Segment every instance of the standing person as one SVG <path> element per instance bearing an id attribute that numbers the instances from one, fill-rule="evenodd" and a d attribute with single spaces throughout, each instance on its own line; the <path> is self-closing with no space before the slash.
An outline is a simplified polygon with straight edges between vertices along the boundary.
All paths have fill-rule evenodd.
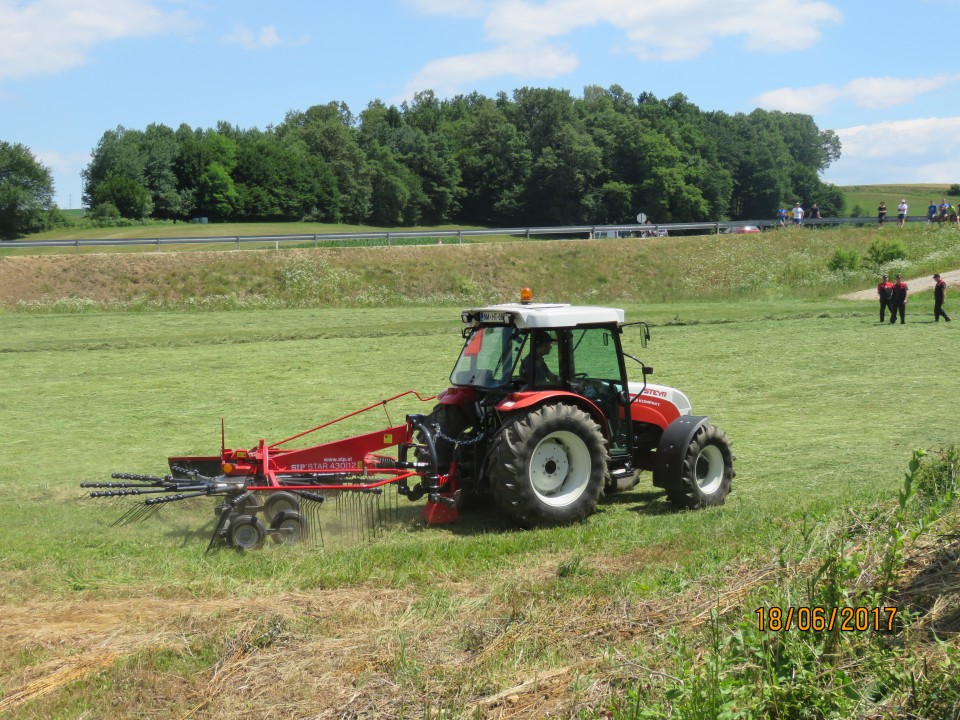
<path id="1" fill-rule="evenodd" d="M 794 205 L 792 218 L 795 225 L 801 226 L 804 215 L 804 210 L 798 201 Z"/>
<path id="2" fill-rule="evenodd" d="M 897 227 L 902 228 L 906 220 L 908 209 L 908 205 L 905 199 L 902 199 L 899 204 L 897 209 L 898 211 Z"/>
<path id="3" fill-rule="evenodd" d="M 893 283 L 890 282 L 887 274 L 884 274 L 881 281 L 877 287 L 880 305 L 880 321 L 882 324 L 885 320 L 885 311 L 889 308 L 892 316 L 895 312 L 892 302 Z"/>
<path id="4" fill-rule="evenodd" d="M 777 211 L 777 215 L 778 223 L 780 227 L 786 227 L 787 210 L 784 208 L 779 208 Z"/>
<path id="5" fill-rule="evenodd" d="M 822 215 L 817 203 L 813 203 L 807 216 L 811 219 L 822 219 Z"/>
<path id="6" fill-rule="evenodd" d="M 942 315 L 946 322 L 951 322 L 950 318 L 943 309 L 945 298 L 946 282 L 942 280 L 939 273 L 933 275 L 935 282 L 935 306 L 934 308 L 935 320 L 937 323 Z"/>
<path id="7" fill-rule="evenodd" d="M 928 207 L 927 218 L 927 222 L 931 223 L 935 221 L 938 213 L 938 206 L 932 199 Z"/>
<path id="8" fill-rule="evenodd" d="M 878 224 L 880 229 L 884 228 L 884 223 L 887 212 L 887 208 L 884 201 L 881 201 L 878 207 Z"/>
<path id="9" fill-rule="evenodd" d="M 890 324 L 895 324 L 898 312 L 899 313 L 901 325 L 905 323 L 905 306 L 907 302 L 908 291 L 908 287 L 906 283 L 902 281 L 902 277 L 898 274 L 896 277 L 897 281 L 894 285 L 892 291 L 891 306 L 890 304 L 891 314 Z"/>

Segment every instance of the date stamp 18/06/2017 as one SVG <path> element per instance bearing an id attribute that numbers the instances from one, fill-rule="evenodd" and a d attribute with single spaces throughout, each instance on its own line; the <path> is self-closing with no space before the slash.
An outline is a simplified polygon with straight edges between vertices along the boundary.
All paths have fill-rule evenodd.
<path id="1" fill-rule="evenodd" d="M 869 631 L 886 632 L 892 631 L 898 609 L 894 607 L 822 607 L 792 606 L 785 608 L 774 606 L 768 608 L 760 607 L 755 610 L 760 631 L 784 632 L 792 630 L 823 632 L 830 632 L 836 629 L 841 632 L 865 632 Z"/>

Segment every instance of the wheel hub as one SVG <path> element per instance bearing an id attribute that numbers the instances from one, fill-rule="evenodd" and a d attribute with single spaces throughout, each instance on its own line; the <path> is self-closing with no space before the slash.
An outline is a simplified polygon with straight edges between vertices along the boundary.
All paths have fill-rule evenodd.
<path id="1" fill-rule="evenodd" d="M 569 472 L 569 462 L 564 446 L 555 438 L 548 438 L 539 444 L 534 452 L 531 464 L 531 478 L 536 491 L 545 495 L 552 495 L 562 486 Z"/>
<path id="2" fill-rule="evenodd" d="M 702 493 L 708 495 L 714 493 L 721 485 L 724 475 L 724 462 L 723 455 L 719 448 L 714 445 L 708 445 L 698 454 L 695 465 L 696 482 Z"/>

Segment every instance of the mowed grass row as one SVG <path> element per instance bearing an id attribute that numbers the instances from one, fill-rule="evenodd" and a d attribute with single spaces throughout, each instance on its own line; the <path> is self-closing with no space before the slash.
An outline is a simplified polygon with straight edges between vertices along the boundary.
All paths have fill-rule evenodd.
<path id="1" fill-rule="evenodd" d="M 203 585 L 205 593 L 225 592 L 238 581 L 250 592 L 361 582 L 401 583 L 425 577 L 476 577 L 506 562 L 524 562 L 527 553 L 622 553 L 668 541 L 676 550 L 664 567 L 692 568 L 759 553 L 788 538 L 804 516 L 826 517 L 846 507 L 893 496 L 911 449 L 955 443 L 960 435 L 945 409 L 960 388 L 955 359 L 960 343 L 955 327 L 911 316 L 907 326 L 879 326 L 870 303 L 847 315 L 804 316 L 805 303 L 740 305 L 729 322 L 709 322 L 724 315 L 724 305 L 628 307 L 628 318 L 654 321 L 653 343 L 645 350 L 628 330 L 625 346 L 657 369 L 653 380 L 686 390 L 697 412 L 708 414 L 729 434 L 738 457 L 735 490 L 725 509 L 699 513 L 674 513 L 651 491 L 648 480 L 582 526 L 523 533 L 505 527 L 496 516 L 467 517 L 459 526 L 420 532 L 417 518 L 385 544 L 351 549 L 350 571 L 330 551 L 282 548 L 242 556 L 229 552 L 204 557 L 204 537 L 186 539 L 177 533 L 208 524 L 212 500 L 173 506 L 145 525 L 107 528 L 120 510 L 109 503 L 80 500 L 79 482 L 106 480 L 112 471 L 163 473 L 167 454 L 218 452 L 222 416 L 229 446 L 252 446 L 262 437 L 273 441 L 411 388 L 432 394 L 443 388 L 460 346 L 458 308 L 434 309 L 415 322 L 411 310 L 295 311 L 190 315 L 2 316 L 0 415 L 9 457 L 0 470 L 0 491 L 13 509 L 0 528 L 0 553 L 8 570 L 1 590 L 8 599 L 81 590 L 137 593 Z M 379 409 L 349 424 L 349 433 L 388 425 Z M 429 411 L 430 403 L 403 402 L 390 418 L 400 422 L 404 411 Z M 296 569 L 277 578 L 272 568 L 279 557 Z M 709 321 L 698 324 L 666 324 L 695 313 Z M 636 570 L 641 576 L 665 569 L 655 565 Z"/>

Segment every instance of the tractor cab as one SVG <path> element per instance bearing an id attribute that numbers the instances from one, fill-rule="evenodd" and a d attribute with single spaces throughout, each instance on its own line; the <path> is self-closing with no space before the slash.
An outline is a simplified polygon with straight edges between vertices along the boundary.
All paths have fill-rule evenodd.
<path id="1" fill-rule="evenodd" d="M 465 344 L 451 374 L 451 383 L 457 387 L 471 389 L 480 396 L 493 400 L 499 411 L 519 409 L 554 398 L 580 405 L 595 418 L 609 442 L 611 455 L 629 453 L 630 413 L 624 408 L 631 403 L 620 338 L 624 315 L 621 309 L 552 304 L 513 303 L 469 310 L 463 312 Z"/>

